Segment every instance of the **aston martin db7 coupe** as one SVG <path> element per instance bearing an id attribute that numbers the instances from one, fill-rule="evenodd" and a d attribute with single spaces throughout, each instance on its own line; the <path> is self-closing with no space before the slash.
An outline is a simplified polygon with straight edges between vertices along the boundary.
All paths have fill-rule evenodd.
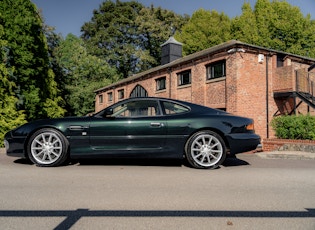
<path id="1" fill-rule="evenodd" d="M 195 104 L 182 101 L 163 98 L 146 98 L 131 98 L 118 102 L 91 116 L 39 120 L 27 123 L 7 133 L 4 141 L 7 155 L 17 157 L 28 158 L 35 164 L 39 166 L 58 166 L 67 163 L 70 159 L 89 158 L 131 158 L 161 158 L 186 159 L 191 166 L 197 168 L 217 168 L 225 159 L 227 154 L 233 154 L 253 150 L 260 144 L 260 137 L 255 134 L 253 120 L 248 118 L 236 116 L 220 110 L 210 108 Z"/>

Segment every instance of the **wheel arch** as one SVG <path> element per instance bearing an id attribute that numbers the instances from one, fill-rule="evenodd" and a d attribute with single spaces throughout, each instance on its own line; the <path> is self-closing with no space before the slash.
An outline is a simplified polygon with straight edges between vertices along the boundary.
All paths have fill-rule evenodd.
<path id="1" fill-rule="evenodd" d="M 65 136 L 65 141 L 67 141 L 68 143 L 68 149 L 69 147 L 69 142 L 65 135 L 64 132 L 57 128 L 53 126 L 42 126 L 34 129 L 30 132 L 28 134 L 25 140 L 24 144 L 23 148 L 24 146 L 24 154 L 25 158 L 28 158 L 28 154 L 27 150 L 30 139 L 33 135 L 36 132 L 42 129 L 52 129 L 60 133 Z M 69 151 L 69 150 L 70 149 L 66 150 Z"/>
<path id="2" fill-rule="evenodd" d="M 212 127 L 209 127 L 205 128 L 201 128 L 196 130 L 192 133 L 189 136 L 186 140 L 184 148 L 185 154 L 187 150 L 187 146 L 189 142 L 189 141 L 196 133 L 204 131 L 211 131 L 217 133 L 223 140 L 226 148 L 226 152 L 229 153 L 230 151 L 230 146 L 228 141 L 226 137 L 223 132 L 218 129 Z"/>

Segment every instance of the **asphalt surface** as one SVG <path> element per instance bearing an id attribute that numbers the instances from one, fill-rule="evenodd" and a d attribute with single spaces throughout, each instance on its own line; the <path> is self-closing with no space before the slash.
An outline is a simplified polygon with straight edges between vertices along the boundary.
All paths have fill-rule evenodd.
<path id="1" fill-rule="evenodd" d="M 288 230 L 292 229 L 315 230 L 315 161 L 308 156 L 313 153 L 291 152 L 273 153 L 239 154 L 236 158 L 228 159 L 218 170 L 195 170 L 180 162 L 166 161 L 81 161 L 69 166 L 53 168 L 45 168 L 37 167 L 22 159 L 7 157 L 2 149 L 0 153 L 0 229 L 138 229 L 194 229 L 263 230 L 267 229 Z"/>
<path id="2" fill-rule="evenodd" d="M 246 153 L 249 154 L 254 154 L 261 158 L 268 159 L 291 159 L 303 160 L 311 159 L 309 160 L 315 159 L 315 153 L 310 152 L 296 151 L 276 151 L 266 152 L 260 151 L 262 152 L 250 153 Z M 5 150 L 4 148 L 0 148 L 0 154 L 5 154 Z"/>

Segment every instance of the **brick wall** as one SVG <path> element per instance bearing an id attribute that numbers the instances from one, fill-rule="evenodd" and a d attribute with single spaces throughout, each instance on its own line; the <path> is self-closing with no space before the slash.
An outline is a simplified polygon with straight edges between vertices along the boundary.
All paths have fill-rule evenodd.
<path id="1" fill-rule="evenodd" d="M 159 68 L 158 71 L 151 72 L 131 81 L 115 87 L 115 89 L 109 89 L 96 95 L 96 102 L 95 109 L 98 111 L 106 107 L 119 100 L 117 91 L 124 88 L 125 98 L 128 98 L 133 89 L 139 84 L 148 92 L 148 96 L 172 98 L 200 104 L 214 108 L 225 109 L 227 112 L 242 116 L 253 118 L 255 123 L 255 131 L 263 138 L 267 137 L 271 138 L 274 137 L 274 132 L 267 122 L 271 122 L 274 115 L 282 106 L 292 107 L 294 101 L 276 101 L 273 97 L 274 90 L 289 89 L 294 84 L 295 74 L 295 70 L 299 68 L 306 68 L 308 65 L 303 65 L 294 60 L 286 59 L 285 65 L 291 65 L 277 68 L 277 58 L 276 54 L 269 56 L 267 61 L 267 55 L 260 50 L 251 49 L 244 52 L 238 52 L 230 53 L 225 50 L 205 56 L 196 56 L 195 59 L 177 64 L 166 68 Z M 209 80 L 206 79 L 206 65 L 226 59 L 226 77 Z M 177 74 L 186 70 L 191 70 L 191 84 L 183 86 L 178 86 L 178 78 Z M 156 91 L 156 79 L 161 77 L 166 77 L 166 90 Z M 108 103 L 107 94 L 108 92 L 113 92 L 114 100 Z M 308 107 L 302 104 L 299 108 L 299 112 L 303 113 L 307 112 Z M 98 103 L 98 95 L 103 94 L 103 104 Z M 264 61 L 259 62 L 258 55 L 264 54 Z M 268 93 L 267 90 L 267 75 L 268 77 Z M 269 111 L 267 115 L 267 103 Z"/>
<path id="2" fill-rule="evenodd" d="M 299 140 L 279 139 L 263 139 L 262 142 L 263 147 L 263 151 L 266 152 L 281 150 L 284 146 L 289 147 L 287 146 L 291 146 L 291 150 L 300 151 L 305 151 L 312 150 L 313 152 L 315 145 L 315 141 L 311 140 Z"/>
<path id="3" fill-rule="evenodd" d="M 236 85 L 237 85 L 236 100 L 236 109 L 235 114 L 245 116 L 255 119 L 255 129 L 258 134 L 262 136 L 266 136 L 266 82 L 266 61 L 259 63 L 258 60 L 258 53 L 248 53 L 239 53 L 233 54 L 237 57 L 235 59 L 237 70 L 234 72 L 238 73 L 234 76 L 237 78 Z M 272 90 L 269 86 L 269 97 L 271 97 Z M 272 60 L 270 60 L 268 65 L 272 65 Z"/>
<path id="4" fill-rule="evenodd" d="M 292 66 L 283 66 L 285 67 L 276 68 L 275 71 L 274 78 L 273 76 L 272 82 L 274 91 L 278 92 L 281 91 L 293 91 L 295 88 L 295 80 L 294 67 Z"/>

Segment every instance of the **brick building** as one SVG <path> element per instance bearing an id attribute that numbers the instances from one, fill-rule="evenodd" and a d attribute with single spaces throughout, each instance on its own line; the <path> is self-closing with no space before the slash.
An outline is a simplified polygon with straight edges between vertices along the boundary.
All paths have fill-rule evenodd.
<path id="1" fill-rule="evenodd" d="M 270 122 L 274 116 L 285 114 L 315 112 L 313 83 L 315 79 L 314 59 L 300 56 L 256 46 L 233 40 L 210 48 L 181 58 L 181 44 L 171 37 L 162 47 L 162 65 L 129 77 L 100 89 L 96 90 L 95 108 L 96 112 L 120 100 L 131 97 L 143 96 L 162 97 L 177 99 L 204 105 L 210 107 L 224 110 L 234 114 L 253 118 L 255 122 L 255 131 L 263 138 L 272 137 L 274 133 L 270 126 Z"/>

